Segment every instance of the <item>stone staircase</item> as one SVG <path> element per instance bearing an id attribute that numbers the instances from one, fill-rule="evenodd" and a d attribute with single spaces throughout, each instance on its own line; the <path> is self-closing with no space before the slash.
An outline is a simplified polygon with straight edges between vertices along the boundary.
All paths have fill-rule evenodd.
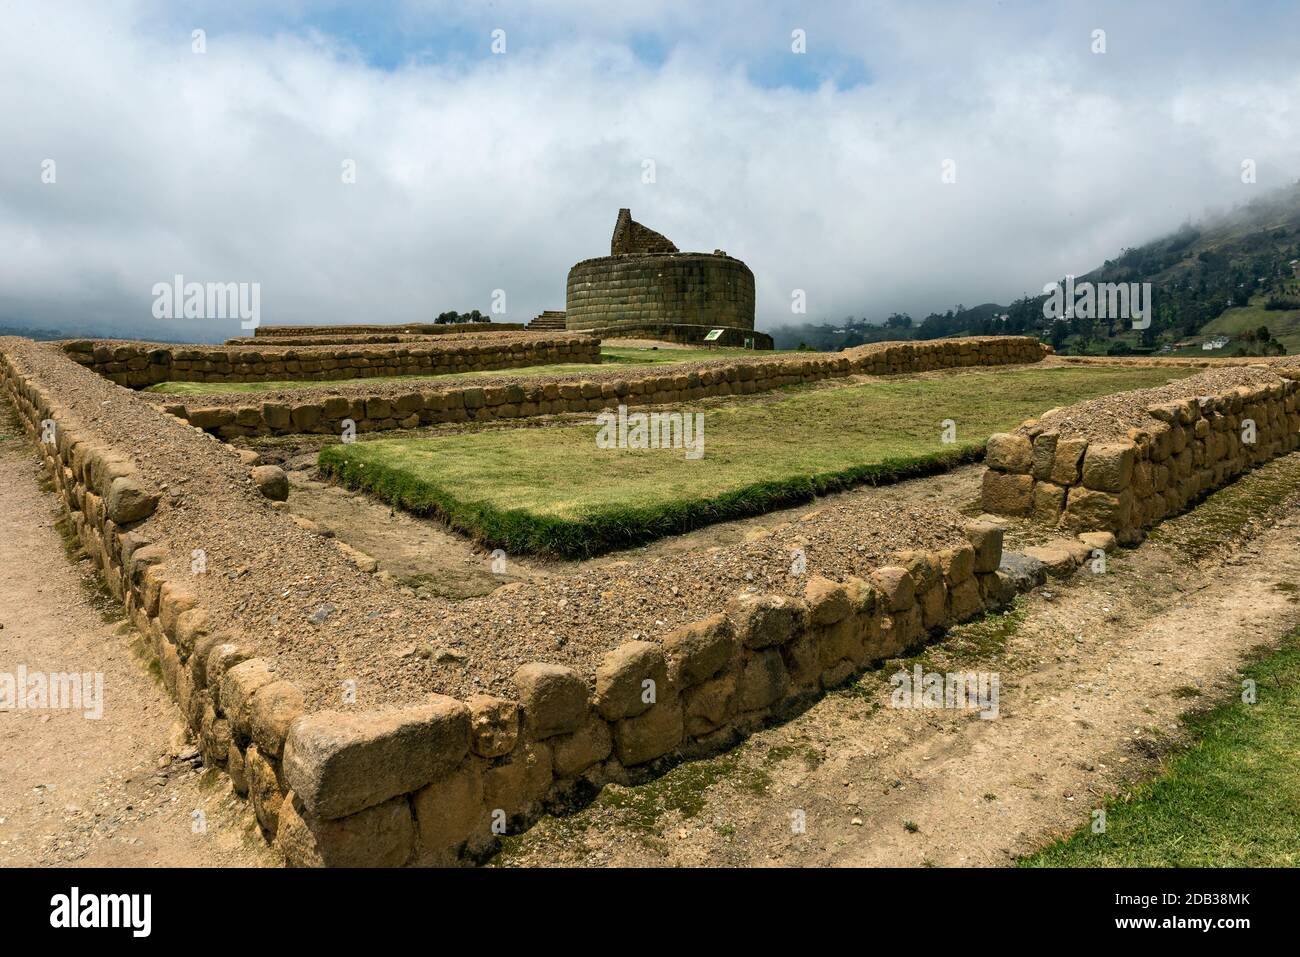
<path id="1" fill-rule="evenodd" d="M 553 311 L 544 311 L 526 325 L 526 329 L 537 331 L 562 331 L 566 329 L 566 311 Z"/>

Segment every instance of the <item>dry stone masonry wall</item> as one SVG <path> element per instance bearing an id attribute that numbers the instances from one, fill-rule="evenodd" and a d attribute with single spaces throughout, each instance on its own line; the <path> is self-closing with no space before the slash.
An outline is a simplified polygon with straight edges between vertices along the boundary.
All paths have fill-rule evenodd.
<path id="1" fill-rule="evenodd" d="M 501 384 L 440 386 L 434 383 L 406 387 L 395 383 L 373 393 L 354 386 L 346 390 L 281 392 L 266 398 L 208 396 L 167 403 L 166 410 L 222 437 L 305 433 L 338 434 L 344 422 L 351 420 L 362 433 L 426 425 L 600 411 L 618 403 L 639 406 L 686 402 L 708 397 L 752 394 L 795 384 L 857 374 L 888 375 L 958 367 L 1040 362 L 1046 349 L 1033 337 L 979 337 L 914 343 L 880 343 L 831 355 L 774 357 L 705 363 L 694 369 L 686 365 L 636 376 L 621 369 L 584 378 L 549 380 L 545 376 L 523 377 Z"/>
<path id="2" fill-rule="evenodd" d="M 476 695 L 462 701 L 444 695 L 417 705 L 361 714 L 318 712 L 293 723 L 284 747 L 283 776 L 288 792 L 281 807 L 276 842 L 293 864 L 330 866 L 444 864 L 488 850 L 499 832 L 518 833 L 545 807 L 613 781 L 639 780 L 680 759 L 715 753 L 867 667 L 917 644 L 929 633 L 1003 603 L 1009 588 L 1000 572 L 1002 528 L 977 521 L 966 528 L 966 541 L 943 550 L 909 552 L 898 565 L 877 568 L 868 579 L 809 579 L 802 598 L 744 591 L 714 614 L 680 627 L 658 641 L 629 640 L 607 653 L 592 675 L 546 661 L 526 664 L 514 672 L 512 697 Z"/>
<path id="3" fill-rule="evenodd" d="M 139 396 L 107 396 L 112 386 L 84 373 L 55 348 L 6 348 L 0 357 L 0 386 L 40 444 L 44 460 L 79 538 L 140 632 L 149 637 L 167 687 L 198 738 L 206 763 L 226 770 L 237 793 L 248 796 L 265 834 L 293 865 L 370 866 L 449 863 L 489 848 L 503 823 L 513 833 L 544 807 L 612 781 L 629 781 L 657 773 L 670 762 L 713 752 L 879 660 L 910 648 L 929 633 L 1003 602 L 1010 582 L 1000 570 L 1002 528 L 943 512 L 939 544 L 896 554 L 860 576 L 845 574 L 839 582 L 814 574 L 795 595 L 748 588 L 652 641 L 635 639 L 615 645 L 590 671 L 542 659 L 522 664 L 510 680 L 510 693 L 416 696 L 417 700 L 371 710 L 319 710 L 317 694 L 285 676 L 285 638 L 246 640 L 226 620 L 259 589 L 281 588 L 274 575 L 282 567 L 302 587 L 294 567 L 314 569 L 311 578 L 329 582 L 335 577 L 327 545 L 304 534 L 283 535 L 271 526 L 292 523 L 266 503 L 226 487 L 235 471 L 235 451 L 213 456 L 213 440 L 149 409 Z M 272 534 L 278 541 L 247 580 L 238 569 L 201 588 L 179 571 L 176 536 L 195 533 L 185 515 L 206 513 L 207 501 L 224 498 L 253 510 L 244 519 L 216 510 L 222 522 L 253 526 L 258 540 Z M 165 474 L 175 479 L 183 462 L 210 462 L 198 513 L 179 512 L 169 520 L 166 497 L 172 493 L 152 476 Z M 166 463 L 149 462 L 147 469 L 105 435 L 135 435 L 136 429 L 121 422 L 158 420 L 175 450 Z M 348 592 L 383 601 L 393 615 L 406 612 L 400 594 L 377 599 L 379 584 L 338 577 Z M 872 360 L 891 370 L 899 362 L 939 361 L 934 353 L 874 351 Z M 333 653 L 328 632 L 315 631 L 311 659 Z M 75 411 L 47 383 L 75 385 Z M 50 363 L 65 363 L 75 375 L 52 375 Z"/>
<path id="4" fill-rule="evenodd" d="M 1109 531 L 1123 544 L 1137 544 L 1149 528 L 1167 517 L 1183 512 L 1208 492 L 1226 485 L 1253 466 L 1300 447 L 1300 413 L 1297 409 L 1300 370 L 1242 368 L 1202 374 L 1157 390 L 1140 390 L 1053 411 L 1022 425 L 1015 433 L 995 434 L 988 440 L 982 495 L 985 510 L 994 514 L 1031 517 L 1034 521 L 1075 531 Z"/>
<path id="5" fill-rule="evenodd" d="M 288 348 L 272 346 L 182 346 L 122 341 L 73 340 L 63 344 L 71 358 L 120 385 L 139 389 L 165 381 L 242 382 L 289 380 L 319 380 L 406 375 L 431 375 L 494 370 L 567 362 L 599 363 L 600 340 L 586 335 L 498 333 L 490 337 L 469 335 L 413 342 L 348 346 L 329 345 Z"/>
<path id="6" fill-rule="evenodd" d="M 383 335 L 399 334 L 404 335 L 433 336 L 456 334 L 510 331 L 518 331 L 524 329 L 524 323 L 508 323 L 485 322 L 481 323 L 418 323 L 394 324 L 308 325 L 259 326 L 250 339 L 238 341 L 259 341 L 292 338 L 316 338 L 324 336 Z"/>
<path id="7" fill-rule="evenodd" d="M 566 300 L 566 323 L 570 330 L 601 330 L 614 323 L 649 325 L 676 324 L 704 327 L 699 338 L 711 327 L 726 327 L 752 330 L 754 326 L 755 297 L 753 272 L 741 261 L 725 255 L 694 253 L 602 257 L 578 262 L 568 273 Z"/>
<path id="8" fill-rule="evenodd" d="M 46 467 L 77 538 L 113 595 L 122 602 L 136 630 L 146 638 L 160 665 L 161 677 L 199 744 L 205 765 L 226 769 L 236 793 L 249 798 L 265 835 L 274 836 L 284 798 L 280 757 L 289 726 L 304 713 L 304 697 L 297 685 L 282 678 L 248 645 L 223 633 L 186 578 L 168 572 L 165 562 L 171 550 L 150 525 L 162 493 L 143 477 L 130 455 L 112 447 L 62 405 L 16 357 L 0 353 L 0 386 L 31 434 L 36 437 Z"/>

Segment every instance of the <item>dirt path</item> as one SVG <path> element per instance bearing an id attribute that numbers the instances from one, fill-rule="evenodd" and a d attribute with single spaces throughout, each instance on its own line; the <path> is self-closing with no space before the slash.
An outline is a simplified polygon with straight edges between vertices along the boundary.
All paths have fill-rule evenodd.
<path id="1" fill-rule="evenodd" d="M 274 863 L 243 800 L 234 799 L 226 776 L 197 768 L 196 751 L 185 742 L 179 714 L 146 662 L 133 650 L 131 635 L 112 599 L 96 593 L 88 562 L 70 563 L 55 525 L 58 501 L 42 487 L 43 473 L 6 404 L 0 403 L 0 563 L 6 583 L 0 591 L 0 675 L 73 672 L 102 674 L 102 719 L 85 718 L 86 708 L 0 711 L 0 866 L 255 866 Z M 193 811 L 202 811 L 207 832 L 194 834 Z"/>
<path id="2" fill-rule="evenodd" d="M 496 863 L 514 865 L 1002 865 L 1087 822 L 1105 797 L 1152 773 L 1183 732 L 1179 714 L 1241 692 L 1237 668 L 1252 651 L 1300 624 L 1300 454 L 1268 465 L 1164 528 L 1155 541 L 1113 557 L 1104 575 L 1085 571 L 1023 598 L 1008 614 L 959 628 L 914 658 L 895 662 L 824 698 L 800 716 L 756 735 L 738 749 L 711 760 L 686 764 L 639 788 L 607 788 L 593 805 L 571 816 L 546 819 L 529 833 L 510 840 Z M 971 711 L 890 708 L 890 675 L 918 664 L 926 671 L 994 672 L 1000 679 L 999 718 L 985 721 Z M 1182 543 L 1202 543 L 1207 535 L 1249 538 L 1197 564 Z M 1241 516 L 1237 504 L 1265 492 L 1274 500 L 1271 512 Z"/>

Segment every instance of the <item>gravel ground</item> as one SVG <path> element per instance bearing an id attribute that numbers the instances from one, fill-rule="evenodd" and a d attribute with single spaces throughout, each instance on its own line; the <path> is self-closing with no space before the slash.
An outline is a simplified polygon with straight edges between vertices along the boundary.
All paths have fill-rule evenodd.
<path id="1" fill-rule="evenodd" d="M 1228 392 L 1239 386 L 1255 387 L 1284 381 L 1267 368 L 1247 367 L 1223 367 L 1188 377 L 1158 388 L 1128 391 L 1105 396 L 1044 413 L 1038 420 L 1043 427 L 1062 433 L 1100 439 L 1126 437 L 1129 429 L 1149 425 L 1155 420 L 1146 410 L 1151 405 L 1172 402 L 1199 396 Z"/>
<path id="2" fill-rule="evenodd" d="M 675 626 L 716 611 L 735 591 L 748 586 L 797 594 L 806 580 L 788 575 L 794 547 L 806 549 L 808 572 L 835 578 L 866 573 L 893 550 L 937 547 L 962 542 L 961 516 L 941 507 L 862 509 L 828 508 L 761 539 L 655 562 L 607 566 L 571 577 L 498 589 L 492 596 L 460 603 L 415 598 L 350 564 L 329 540 L 302 529 L 255 490 L 233 450 L 160 412 L 138 394 L 119 387 L 70 361 L 56 346 L 4 337 L 0 348 L 36 374 L 80 423 L 134 459 L 143 476 L 166 494 L 146 528 L 172 549 L 167 567 L 174 575 L 188 575 L 192 549 L 205 550 L 209 573 L 191 576 L 194 588 L 218 625 L 229 628 L 304 690 L 313 708 L 336 705 L 341 681 L 356 681 L 360 705 L 414 700 L 431 691 L 462 695 L 477 688 L 507 691 L 515 666 L 534 659 L 565 663 L 589 675 L 606 650 L 634 635 L 656 638 Z"/>

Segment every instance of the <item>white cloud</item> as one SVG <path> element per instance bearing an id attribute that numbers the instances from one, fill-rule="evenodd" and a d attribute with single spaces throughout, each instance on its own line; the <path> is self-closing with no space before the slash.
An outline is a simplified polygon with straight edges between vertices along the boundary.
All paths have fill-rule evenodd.
<path id="1" fill-rule="evenodd" d="M 298 28 L 269 35 L 209 29 L 207 54 L 192 54 L 185 17 L 160 20 L 155 5 L 21 4 L 0 8 L 0 127 L 6 131 L 0 181 L 0 319 L 69 328 L 78 319 L 114 321 L 133 332 L 150 326 L 151 286 L 180 272 L 192 280 L 260 281 L 264 323 L 424 320 L 445 309 L 487 309 L 493 288 L 506 289 L 512 321 L 563 305 L 565 272 L 576 260 L 604 253 L 618 206 L 690 250 L 722 248 L 746 260 L 757 275 L 760 326 L 788 321 L 790 290 L 807 289 L 810 318 L 913 311 L 1016 297 L 1068 271 L 1081 272 L 1213 205 L 1228 205 L 1295 178 L 1300 166 L 1300 124 L 1294 123 L 1300 66 L 1275 51 L 1274 29 L 1257 24 L 1255 40 L 1214 23 L 1161 47 L 1155 26 L 1117 6 L 1107 17 L 1109 54 L 1088 54 L 1089 17 L 1041 22 L 1022 10 L 992 22 L 952 8 L 917 14 L 910 5 L 797 18 L 777 7 L 713 8 L 692 22 L 693 3 L 617 15 L 586 2 L 510 10 L 511 52 L 503 57 L 418 58 L 391 71 L 370 66 L 345 40 Z M 755 82 L 754 62 L 768 71 L 799 19 L 808 19 L 809 55 L 861 56 L 873 82 L 848 88 L 799 89 Z M 659 67 L 636 59 L 626 41 L 659 30 L 668 58 Z M 417 32 L 424 18 L 450 16 L 442 4 L 411 4 L 402 14 Z M 1239 183 L 1241 158 L 1259 163 L 1258 186 Z M 957 184 L 939 182 L 944 158 L 957 161 Z M 40 183 L 40 163 L 57 161 L 57 184 Z M 647 157 L 658 164 L 655 186 L 639 181 Z M 344 159 L 357 162 L 357 184 L 340 182 Z M 233 321 L 207 336 L 238 334 Z"/>

